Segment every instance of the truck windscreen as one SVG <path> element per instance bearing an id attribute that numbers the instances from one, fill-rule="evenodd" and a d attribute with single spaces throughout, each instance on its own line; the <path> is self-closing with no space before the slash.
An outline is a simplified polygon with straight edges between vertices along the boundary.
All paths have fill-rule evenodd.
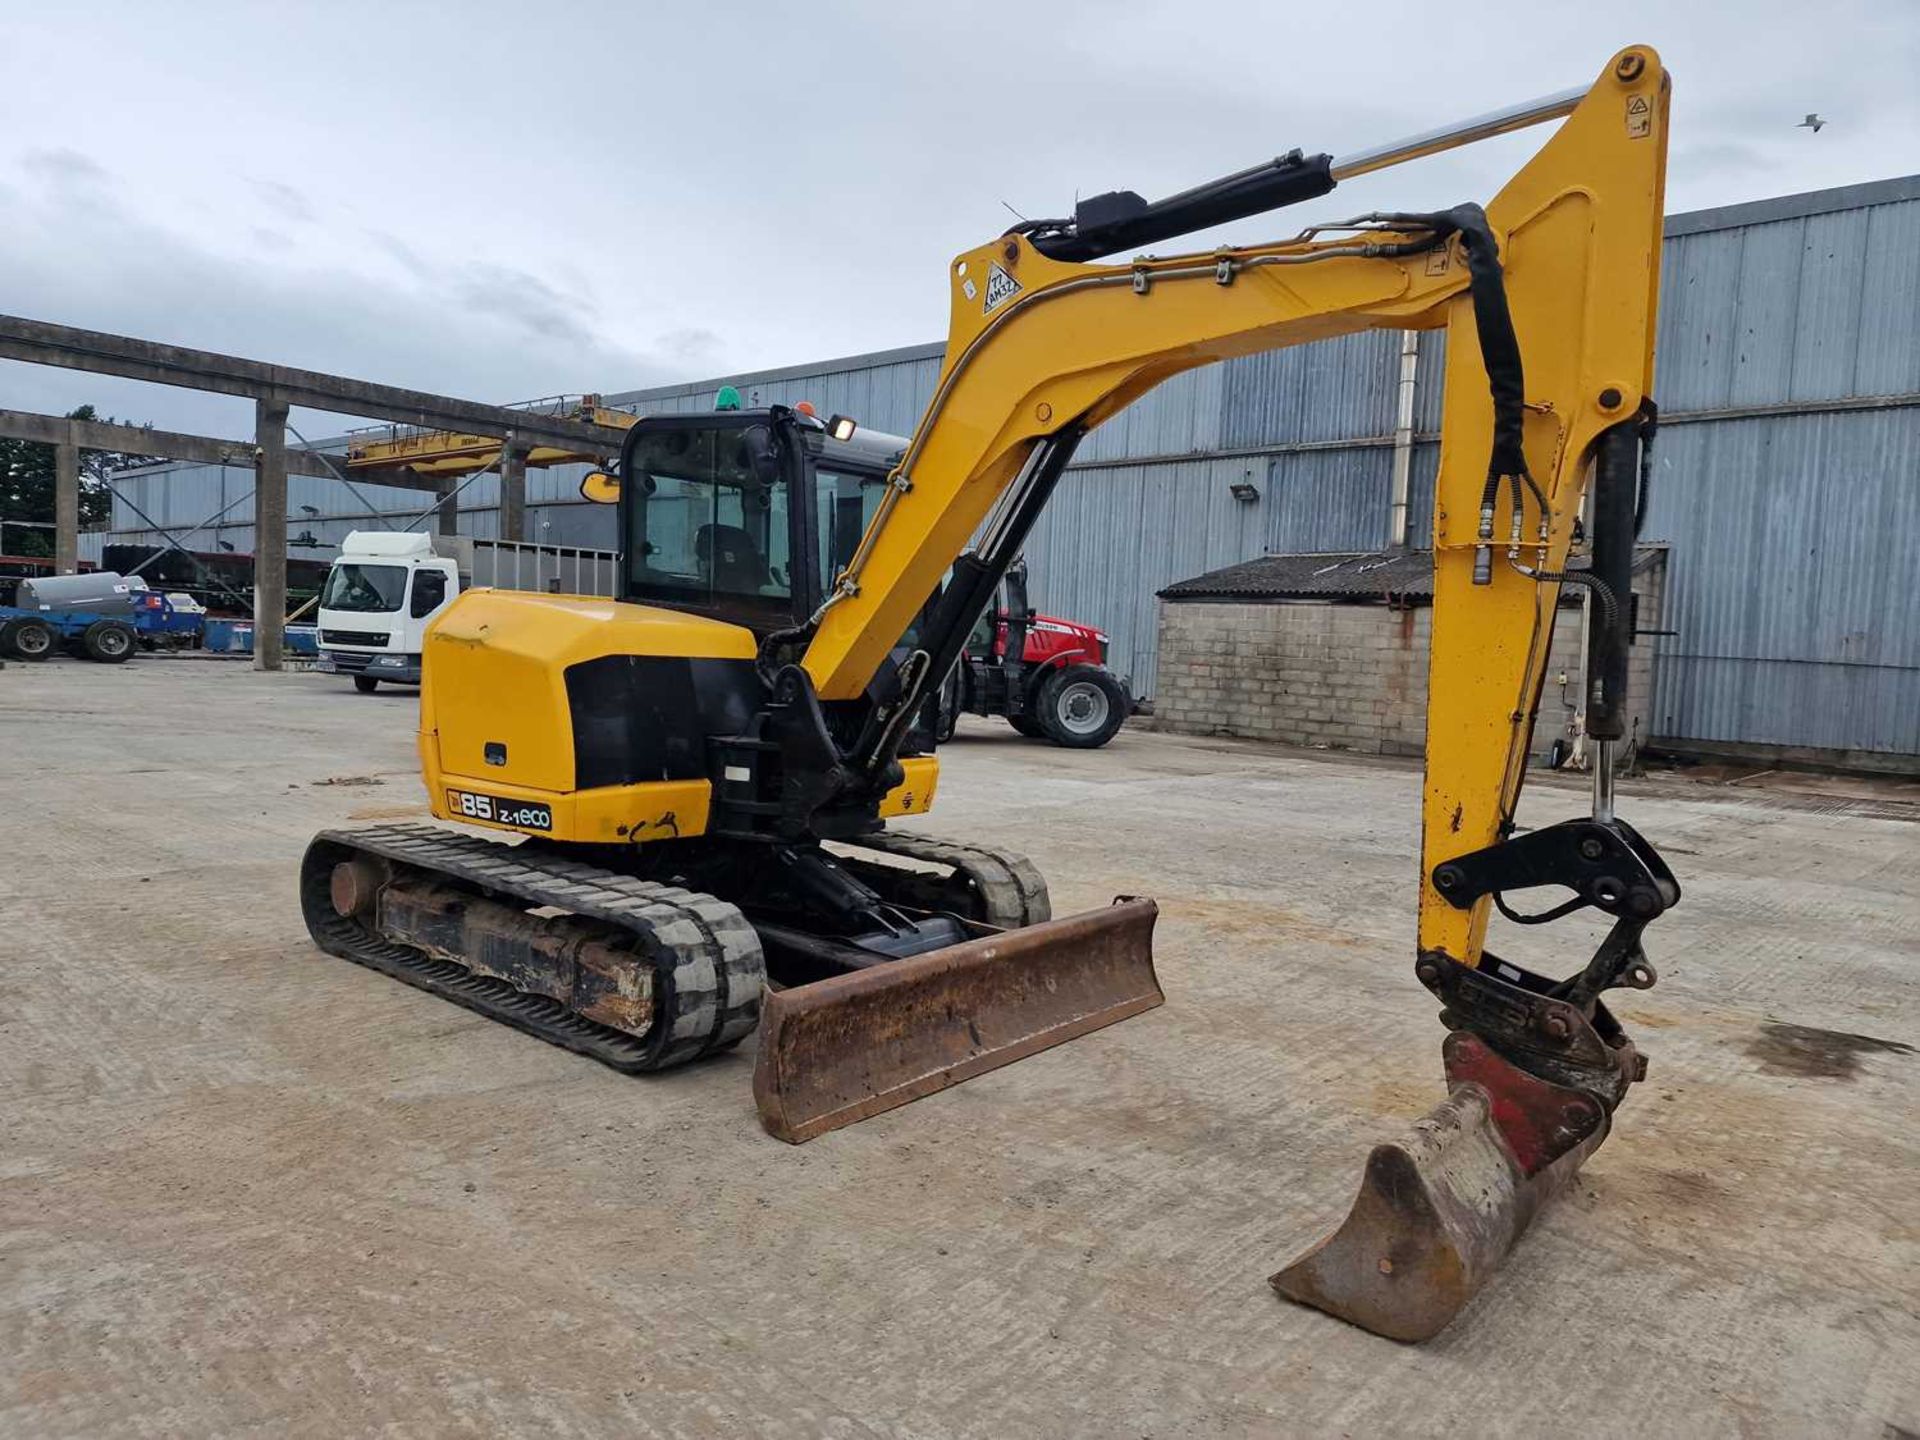
<path id="1" fill-rule="evenodd" d="M 330 571 L 320 603 L 322 609 L 367 613 L 399 611 L 405 595 L 408 571 L 405 567 L 341 562 L 334 565 Z"/>

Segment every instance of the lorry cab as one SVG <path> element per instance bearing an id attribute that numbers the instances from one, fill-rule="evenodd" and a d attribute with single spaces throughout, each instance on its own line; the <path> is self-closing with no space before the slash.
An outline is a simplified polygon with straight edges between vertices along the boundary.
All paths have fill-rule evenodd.
<path id="1" fill-rule="evenodd" d="M 351 676 L 362 692 L 374 691 L 380 681 L 412 685 L 420 684 L 423 639 L 428 624 L 462 589 L 457 559 L 436 551 L 433 537 L 419 532 L 350 532 L 326 579 L 318 609 L 319 671 Z"/>

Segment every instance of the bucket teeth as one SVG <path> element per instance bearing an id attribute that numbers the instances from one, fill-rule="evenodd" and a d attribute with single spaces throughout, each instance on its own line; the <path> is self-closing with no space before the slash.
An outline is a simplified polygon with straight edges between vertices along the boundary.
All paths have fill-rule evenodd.
<path id="1" fill-rule="evenodd" d="M 1148 900 L 1126 900 L 1101 910 L 1003 932 L 783 991 L 770 991 L 763 1002 L 754 1092 L 764 1127 L 775 1136 L 796 1144 L 915 1100 L 1164 1003 L 1152 963 L 1151 937 L 1158 909 Z"/>
<path id="2" fill-rule="evenodd" d="M 1277 1292 L 1391 1339 L 1420 1342 L 1440 1332 L 1490 1279 L 1543 1204 L 1567 1182 L 1608 1131 L 1607 1110 L 1585 1092 L 1551 1084 L 1510 1065 L 1474 1036 L 1456 1032 L 1445 1044 L 1451 1095 L 1416 1123 L 1407 1139 L 1372 1150 L 1353 1206 L 1339 1228 L 1270 1279 Z"/>

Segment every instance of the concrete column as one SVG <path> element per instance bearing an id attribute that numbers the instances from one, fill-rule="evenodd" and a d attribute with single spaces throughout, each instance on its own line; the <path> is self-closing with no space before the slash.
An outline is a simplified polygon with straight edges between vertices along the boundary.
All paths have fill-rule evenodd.
<path id="1" fill-rule="evenodd" d="M 519 542 L 525 540 L 526 471 L 527 447 L 512 435 L 504 437 L 504 447 L 500 465 L 500 493 L 499 538 L 506 541 Z"/>
<path id="2" fill-rule="evenodd" d="M 282 668 L 287 592 L 287 480 L 286 427 L 289 407 L 285 400 L 274 394 L 256 400 L 256 468 L 254 572 L 254 669 L 275 672 Z"/>
<path id="3" fill-rule="evenodd" d="M 444 477 L 439 480 L 438 487 L 439 500 L 436 516 L 436 532 L 442 536 L 453 536 L 458 534 L 458 511 L 455 497 L 461 481 L 453 477 Z"/>
<path id="4" fill-rule="evenodd" d="M 55 445 L 54 569 L 57 574 L 77 574 L 78 564 L 79 479 L 79 447 L 70 441 Z"/>

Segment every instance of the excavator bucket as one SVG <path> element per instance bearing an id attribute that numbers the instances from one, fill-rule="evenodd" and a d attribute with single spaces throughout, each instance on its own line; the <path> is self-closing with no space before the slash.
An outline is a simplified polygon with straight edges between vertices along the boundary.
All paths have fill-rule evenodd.
<path id="1" fill-rule="evenodd" d="M 1450 1096 L 1415 1124 L 1409 1138 L 1373 1149 L 1351 1211 L 1338 1229 L 1270 1279 L 1278 1293 L 1391 1339 L 1413 1342 L 1430 1338 L 1443 1330 L 1500 1266 L 1542 1205 L 1562 1188 L 1609 1132 L 1609 1113 L 1595 1095 L 1542 1080 L 1508 1063 L 1474 1035 L 1456 1032 L 1443 1045 Z"/>
<path id="2" fill-rule="evenodd" d="M 1163 1004 L 1164 998 L 1153 967 L 1151 939 L 1158 908 L 1150 899 L 1122 899 L 1105 909 L 1001 932 L 764 996 L 753 1093 L 766 1130 L 795 1144 L 897 1107 Z"/>

